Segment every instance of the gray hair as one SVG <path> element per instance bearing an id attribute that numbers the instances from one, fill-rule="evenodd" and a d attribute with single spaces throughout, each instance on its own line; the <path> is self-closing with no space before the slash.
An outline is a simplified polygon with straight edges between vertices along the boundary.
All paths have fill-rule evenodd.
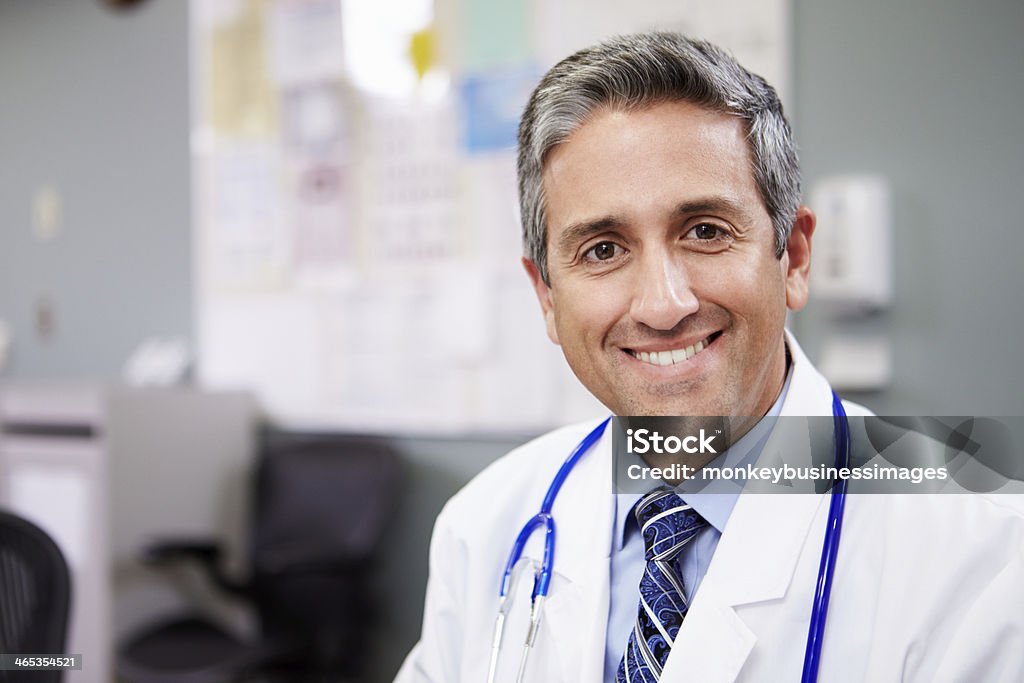
<path id="1" fill-rule="evenodd" d="M 546 212 L 542 178 L 544 164 L 549 150 L 568 139 L 596 110 L 606 107 L 628 111 L 642 109 L 662 102 L 683 101 L 739 117 L 746 125 L 751 152 L 753 175 L 773 225 L 777 258 L 783 255 L 801 197 L 799 164 L 795 142 L 777 93 L 764 79 L 746 70 L 723 50 L 711 44 L 672 33 L 658 32 L 617 37 L 578 52 L 555 65 L 534 89 L 519 125 L 518 180 L 525 255 L 536 264 L 544 281 L 550 284 L 547 260 Z"/>

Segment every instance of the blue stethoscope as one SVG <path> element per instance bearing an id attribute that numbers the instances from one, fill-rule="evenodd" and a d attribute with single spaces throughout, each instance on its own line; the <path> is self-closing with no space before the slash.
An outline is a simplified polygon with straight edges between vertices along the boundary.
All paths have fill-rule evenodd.
<path id="1" fill-rule="evenodd" d="M 502 578 L 487 681 L 494 683 L 505 621 L 512 605 L 509 599 L 515 576 L 514 568 L 521 558 L 526 544 L 535 531 L 542 528 L 544 532 L 544 554 L 540 569 L 535 572 L 529 625 L 516 679 L 517 683 L 523 682 L 527 662 L 538 632 L 544 603 L 548 594 L 553 570 L 555 546 L 555 524 L 551 513 L 554 502 L 567 477 L 578 462 L 602 436 L 611 418 L 607 418 L 583 438 L 566 459 L 551 482 L 538 513 L 528 520 L 519 533 L 509 555 Z M 847 485 L 845 479 L 840 479 L 833 486 L 808 633 L 801 682 L 808 683 L 816 682 L 834 569 L 838 553 Z M 846 413 L 838 396 L 833 392 L 832 406 L 834 427 L 833 437 L 836 468 L 849 467 L 850 449 L 849 424 Z"/>

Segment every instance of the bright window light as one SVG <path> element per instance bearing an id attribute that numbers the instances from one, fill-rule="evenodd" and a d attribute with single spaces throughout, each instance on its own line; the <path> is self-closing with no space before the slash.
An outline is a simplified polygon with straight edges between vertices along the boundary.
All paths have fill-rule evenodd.
<path id="1" fill-rule="evenodd" d="M 386 96 L 403 97 L 416 92 L 417 77 L 409 55 L 411 34 L 428 27 L 433 18 L 433 0 L 341 0 L 344 50 L 347 71 L 354 85 L 365 91 Z"/>

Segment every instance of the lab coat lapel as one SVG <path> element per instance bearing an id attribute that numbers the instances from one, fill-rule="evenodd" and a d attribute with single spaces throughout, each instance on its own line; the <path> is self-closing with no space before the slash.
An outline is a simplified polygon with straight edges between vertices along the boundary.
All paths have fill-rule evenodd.
<path id="1" fill-rule="evenodd" d="M 757 641 L 756 635 L 742 619 L 741 606 L 785 598 L 814 517 L 825 497 L 816 495 L 741 495 L 698 593 L 685 619 L 662 676 L 663 681 L 699 680 L 711 683 L 729 683 L 736 680 Z"/>
<path id="2" fill-rule="evenodd" d="M 814 519 L 826 497 L 815 494 L 746 494 L 739 497 L 699 591 L 690 608 L 662 674 L 661 681 L 701 680 L 710 683 L 731 683 L 738 678 L 758 638 L 742 619 L 742 606 L 785 598 Z M 792 381 L 781 411 L 782 416 L 831 415 L 831 390 L 827 382 L 811 365 L 797 344 L 786 334 L 794 364 Z M 788 454 L 802 459 L 810 459 L 810 442 L 806 439 L 799 442 L 806 453 Z M 775 440 L 775 434 L 764 447 L 769 456 Z M 790 449 L 795 441 L 789 438 L 784 441 Z"/>
<path id="3" fill-rule="evenodd" d="M 556 501 L 553 512 L 556 521 L 557 547 L 555 562 L 556 575 L 546 607 L 545 623 L 540 636 L 550 638 L 560 665 L 561 678 L 568 683 L 598 683 L 602 682 L 609 595 L 609 556 L 612 531 L 612 466 L 611 431 L 610 426 L 591 452 L 579 462 Z"/>

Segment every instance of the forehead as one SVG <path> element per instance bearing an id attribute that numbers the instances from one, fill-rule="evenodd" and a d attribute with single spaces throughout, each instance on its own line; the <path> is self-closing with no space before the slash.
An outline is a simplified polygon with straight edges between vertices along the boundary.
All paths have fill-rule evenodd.
<path id="1" fill-rule="evenodd" d="M 598 110 L 564 142 L 552 149 L 545 162 L 543 177 L 549 229 L 576 221 L 594 218 L 596 214 L 628 215 L 670 210 L 679 204 L 698 199 L 718 198 L 746 208 L 752 213 L 766 212 L 753 175 L 746 126 L 741 118 L 684 102 L 668 102 L 633 111 L 606 108 Z"/>

